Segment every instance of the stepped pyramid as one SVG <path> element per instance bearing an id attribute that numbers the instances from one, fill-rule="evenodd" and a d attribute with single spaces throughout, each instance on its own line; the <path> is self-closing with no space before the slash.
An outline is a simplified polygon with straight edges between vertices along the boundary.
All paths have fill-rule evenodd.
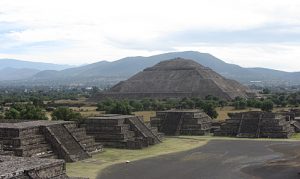
<path id="1" fill-rule="evenodd" d="M 222 125 L 221 123 L 220 129 L 216 130 L 214 133 L 215 136 L 230 136 L 234 137 L 257 138 L 289 138 L 294 132 L 294 130 L 290 123 L 290 121 L 286 115 L 275 113 L 256 111 L 250 111 L 252 112 L 232 113 L 228 114 L 230 118 L 226 120 Z"/>
<path id="2" fill-rule="evenodd" d="M 158 99 L 169 98 L 198 97 L 203 98 L 209 95 L 212 95 L 224 99 L 233 99 L 238 96 L 243 97 L 247 97 L 247 88 L 233 80 L 226 79 L 211 69 L 203 66 L 194 61 L 180 58 L 164 61 L 163 61 L 149 68 L 147 68 L 133 76 L 127 80 L 119 83 L 106 92 L 97 95 L 95 99 L 103 99 L 108 97 L 116 99 L 122 99 L 127 98 L 131 99 L 150 98 L 154 98 Z"/>

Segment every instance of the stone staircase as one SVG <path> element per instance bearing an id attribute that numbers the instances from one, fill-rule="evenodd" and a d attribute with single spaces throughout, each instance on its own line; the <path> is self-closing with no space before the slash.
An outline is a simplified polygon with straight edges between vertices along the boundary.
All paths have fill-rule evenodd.
<path id="1" fill-rule="evenodd" d="M 155 130 L 156 129 L 149 128 L 140 117 L 131 117 L 130 119 L 129 117 L 127 123 L 129 123 L 132 129 L 136 132 L 136 136 L 138 136 L 145 140 L 147 146 L 149 145 L 153 145 L 161 142 L 160 136 L 159 138 L 157 131 L 156 133 Z"/>
<path id="2" fill-rule="evenodd" d="M 45 129 L 46 139 L 49 140 L 52 145 L 53 148 L 58 154 L 60 158 L 64 158 L 67 162 L 72 162 L 82 160 L 90 157 L 90 156 L 86 150 L 67 129 L 64 125 L 53 125 L 49 126 L 46 126 Z"/>
<path id="3" fill-rule="evenodd" d="M 69 123 L 71 124 L 64 124 L 65 128 L 67 129 L 69 133 L 71 133 L 73 137 L 74 137 L 76 141 L 80 143 L 80 144 L 85 150 L 87 152 L 90 154 L 98 152 L 103 151 L 103 145 L 100 143 L 96 143 L 94 138 L 93 136 L 89 136 L 86 134 L 86 130 L 84 126 L 85 125 L 78 127 L 78 125 L 74 123 Z"/>
<path id="4" fill-rule="evenodd" d="M 291 124 L 294 128 L 296 132 L 300 132 L 300 122 L 296 121 L 291 121 Z"/>
<path id="5" fill-rule="evenodd" d="M 259 133 L 260 125 L 259 125 L 261 120 L 261 116 L 259 113 L 257 117 L 256 115 L 250 116 L 243 116 L 240 123 L 239 131 L 237 137 L 254 138 L 259 137 Z"/>
<path id="6" fill-rule="evenodd" d="M 286 116 L 281 114 L 275 113 L 266 112 L 252 111 L 253 112 L 231 113 L 229 114 L 229 118 L 222 124 L 218 130 L 214 131 L 214 136 L 229 136 L 236 137 L 257 138 L 289 138 L 294 133 L 294 129 L 300 128 L 300 123 L 291 122 L 287 120 Z M 294 125 L 294 127 L 291 126 Z"/>
<path id="7" fill-rule="evenodd" d="M 11 152 L 12 155 L 18 156 L 29 157 L 50 158 L 54 159 L 58 157 L 53 151 L 52 147 L 47 142 L 44 135 L 42 133 L 39 129 L 38 127 L 34 127 L 29 130 L 21 130 L 13 136 L 9 136 L 9 132 L 8 131 L 7 136 L 1 136 L 1 140 L 3 144 L 3 149 L 7 152 Z"/>
<path id="8" fill-rule="evenodd" d="M 162 123 L 162 130 L 164 131 L 165 135 L 179 135 L 180 133 L 181 126 L 183 119 L 181 114 L 178 115 L 177 113 L 169 112 L 170 113 L 166 113 L 164 119 Z"/>
<path id="9" fill-rule="evenodd" d="M 106 147 L 120 148 L 135 149 L 140 149 L 160 142 L 159 134 L 157 134 L 157 129 L 152 128 L 148 128 L 148 126 L 144 123 L 142 119 L 132 115 L 105 114 L 101 116 L 95 117 L 91 117 L 83 121 L 88 135 L 94 136 L 96 142 L 98 142 L 102 144 Z"/>
<path id="10" fill-rule="evenodd" d="M 211 129 L 212 119 L 206 114 L 199 110 L 169 110 L 165 111 L 160 111 L 156 112 L 156 116 L 155 117 L 151 117 L 150 122 L 152 127 L 157 127 L 158 131 L 170 136 L 175 135 L 207 135 L 209 134 Z"/>

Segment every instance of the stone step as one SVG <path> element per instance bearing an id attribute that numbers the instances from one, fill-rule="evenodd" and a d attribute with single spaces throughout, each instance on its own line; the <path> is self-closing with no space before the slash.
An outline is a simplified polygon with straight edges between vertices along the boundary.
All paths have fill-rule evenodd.
<path id="1" fill-rule="evenodd" d="M 22 148 L 15 148 L 11 150 L 14 151 L 16 156 L 28 157 L 32 157 L 30 156 L 35 155 L 39 153 L 50 151 L 52 151 L 52 149 L 50 145 L 48 144 L 39 144 L 35 145 L 31 145 L 24 147 L 26 146 L 22 146 Z"/>

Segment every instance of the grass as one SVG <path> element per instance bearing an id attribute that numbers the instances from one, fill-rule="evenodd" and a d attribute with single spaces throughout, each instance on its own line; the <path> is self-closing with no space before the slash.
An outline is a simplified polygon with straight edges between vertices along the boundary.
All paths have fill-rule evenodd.
<path id="1" fill-rule="evenodd" d="M 89 106 L 85 106 L 81 107 L 71 107 L 69 108 L 76 112 L 80 112 L 80 114 L 84 117 L 89 117 L 98 116 L 104 113 L 104 111 L 99 111 L 95 110 L 97 109 L 97 107 Z"/>
<path id="2" fill-rule="evenodd" d="M 240 110 L 236 110 L 234 107 L 230 106 L 226 106 L 222 108 L 220 107 L 216 108 L 216 109 L 218 113 L 217 121 L 218 120 L 219 120 L 223 121 L 229 118 L 228 113 L 237 113 L 241 112 L 256 111 L 261 111 L 260 109 L 256 108 L 248 108 Z M 273 112 L 278 112 L 284 110 L 288 111 L 287 110 L 291 109 L 291 107 L 277 107 L 273 109 Z"/>
<path id="3" fill-rule="evenodd" d="M 127 160 L 132 161 L 138 160 L 151 157 L 172 153 L 183 151 L 195 148 L 206 144 L 208 140 L 203 138 L 197 137 L 178 137 L 174 138 L 168 137 L 162 143 L 140 150 L 134 150 L 116 149 L 106 148 L 104 152 L 98 154 L 94 154 L 92 158 L 81 161 L 74 163 L 67 163 L 67 174 L 70 176 L 88 177 L 91 179 L 96 178 L 97 175 L 102 172 L 103 169 L 107 167 L 115 164 L 122 163 L 126 162 Z"/>
<path id="4" fill-rule="evenodd" d="M 295 133 L 291 138 L 291 139 L 300 140 L 300 133 Z"/>
<path id="5" fill-rule="evenodd" d="M 241 112 L 256 111 L 260 111 L 260 109 L 254 108 L 249 108 L 241 110 L 236 110 L 234 107 L 230 106 L 227 106 L 223 107 L 222 108 L 220 107 L 216 108 L 216 109 L 218 113 L 217 121 L 218 120 L 219 120 L 223 121 L 229 118 L 228 113 L 237 113 Z"/>
<path id="6" fill-rule="evenodd" d="M 151 116 L 152 117 L 155 117 L 156 116 L 156 112 L 154 111 L 140 111 L 136 112 L 133 112 L 134 115 L 138 116 L 142 116 L 145 122 L 146 121 L 150 121 Z"/>

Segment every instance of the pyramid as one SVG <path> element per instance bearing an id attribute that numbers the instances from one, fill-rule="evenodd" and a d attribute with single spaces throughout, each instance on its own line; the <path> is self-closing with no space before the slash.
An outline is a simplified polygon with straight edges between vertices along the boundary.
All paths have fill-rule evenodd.
<path id="1" fill-rule="evenodd" d="M 239 97 L 247 97 L 247 88 L 243 86 L 236 81 L 227 79 L 223 77 L 209 68 L 205 67 L 194 61 L 180 58 L 177 58 L 169 60 L 163 61 L 151 67 L 147 68 L 128 79 L 128 80 L 120 82 L 107 91 L 104 92 L 95 97 L 98 99 L 110 98 L 119 99 L 131 99 L 152 98 L 159 99 L 172 98 L 195 97 L 204 98 L 209 95 L 229 100 Z"/>

